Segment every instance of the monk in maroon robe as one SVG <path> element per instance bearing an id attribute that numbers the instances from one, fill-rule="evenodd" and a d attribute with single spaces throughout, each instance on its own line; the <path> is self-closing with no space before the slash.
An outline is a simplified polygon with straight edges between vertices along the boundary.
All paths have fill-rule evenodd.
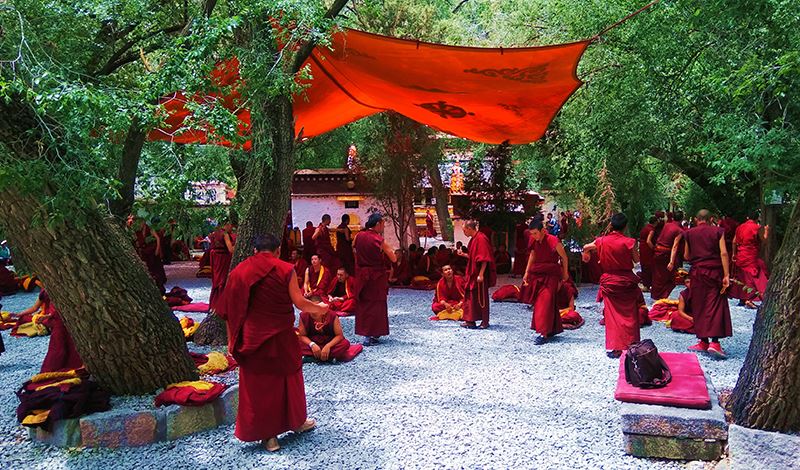
<path id="1" fill-rule="evenodd" d="M 340 267 L 337 271 L 336 278 L 330 283 L 327 294 L 328 301 L 331 311 L 335 312 L 339 316 L 346 316 L 353 315 L 356 310 L 356 299 L 355 294 L 357 291 L 354 285 L 354 278 L 350 276 L 344 267 Z"/>
<path id="2" fill-rule="evenodd" d="M 161 244 L 161 240 L 156 231 L 151 229 L 148 224 L 141 220 L 140 226 L 135 233 L 136 240 L 135 244 L 137 252 L 142 260 L 145 264 L 150 275 L 159 289 L 163 296 L 166 291 L 165 286 L 167 279 L 163 266 Z"/>
<path id="3" fill-rule="evenodd" d="M 389 275 L 384 264 L 384 256 L 392 263 L 397 262 L 395 253 L 382 237 L 385 227 L 385 221 L 380 213 L 376 212 L 370 215 L 365 225 L 366 229 L 357 234 L 354 241 L 354 246 L 356 265 L 356 284 L 358 291 L 356 296 L 358 308 L 355 320 L 355 333 L 365 337 L 362 345 L 371 346 L 378 343 L 381 336 L 389 335 L 388 307 L 387 303 Z"/>
<path id="4" fill-rule="evenodd" d="M 494 254 L 495 261 L 497 268 L 497 274 L 507 274 L 511 272 L 512 264 L 511 257 L 504 244 L 500 244 Z"/>
<path id="5" fill-rule="evenodd" d="M 308 266 L 304 258 L 299 255 L 299 251 L 295 249 L 290 252 L 289 261 L 293 266 L 296 274 L 298 285 L 302 290 L 305 280 L 305 276 L 306 270 Z"/>
<path id="6" fill-rule="evenodd" d="M 460 276 L 456 276 L 451 266 L 445 265 L 442 269 L 443 277 L 438 281 L 431 307 L 434 315 L 429 318 L 431 320 L 438 320 L 449 319 L 459 321 L 463 316 L 463 305 L 465 297 L 465 280 Z"/>
<path id="7" fill-rule="evenodd" d="M 234 249 L 234 242 L 233 227 L 231 223 L 227 222 L 222 226 L 213 232 L 208 236 L 211 242 L 210 255 L 210 262 L 212 273 L 212 286 L 209 301 L 210 309 L 215 310 L 224 290 L 227 280 Z"/>
<path id="8" fill-rule="evenodd" d="M 654 253 L 652 248 L 648 245 L 647 241 L 651 233 L 653 233 L 658 219 L 654 216 L 650 218 L 649 223 L 644 226 L 640 232 L 639 237 L 639 256 L 641 268 L 640 278 L 643 285 L 649 290 L 652 285 L 652 279 L 653 259 Z"/>
<path id="9" fill-rule="evenodd" d="M 342 216 L 342 223 L 337 227 L 336 234 L 337 243 L 336 246 L 336 254 L 342 266 L 346 269 L 348 274 L 354 274 L 355 261 L 352 246 L 352 232 L 349 227 L 350 221 L 350 217 L 347 213 Z"/>
<path id="10" fill-rule="evenodd" d="M 651 293 L 652 300 L 658 300 L 669 297 L 672 291 L 675 287 L 675 271 L 678 266 L 678 252 L 684 233 L 681 223 L 683 219 L 683 214 L 680 210 L 672 214 L 673 220 L 665 224 L 657 239 L 654 249 L 654 256 Z"/>
<path id="11" fill-rule="evenodd" d="M 670 318 L 670 328 L 674 331 L 695 334 L 693 316 L 691 306 L 692 302 L 691 297 L 691 285 L 690 278 L 687 278 L 684 282 L 686 287 L 679 295 L 679 302 L 677 310 L 672 315 Z"/>
<path id="12" fill-rule="evenodd" d="M 527 224 L 523 222 L 517 224 L 515 234 L 515 245 L 514 258 L 512 270 L 512 276 L 516 277 L 524 275 L 528 259 L 528 251 L 529 241 L 528 237 Z"/>
<path id="13" fill-rule="evenodd" d="M 411 269 L 408 257 L 403 250 L 395 250 L 395 256 L 397 261 L 391 263 L 389 283 L 393 286 L 407 286 L 411 283 L 412 275 Z"/>
<path id="14" fill-rule="evenodd" d="M 12 295 L 16 293 L 19 289 L 19 283 L 14 273 L 9 270 L 4 266 L 0 264 L 0 296 L 5 295 Z"/>
<path id="15" fill-rule="evenodd" d="M 758 214 L 751 214 L 744 223 L 737 227 L 733 241 L 734 278 L 736 282 L 731 287 L 731 297 L 739 299 L 750 308 L 755 308 L 754 302 L 762 300 L 763 294 L 765 293 L 768 281 L 768 274 L 765 262 L 760 256 L 761 241 L 768 239 L 769 226 L 765 226 L 762 231 L 758 221 Z"/>
<path id="16" fill-rule="evenodd" d="M 239 364 L 239 399 L 235 436 L 244 441 L 260 441 L 268 451 L 277 451 L 280 447 L 276 436 L 288 431 L 303 432 L 315 428 L 315 421 L 308 419 L 303 377 L 300 344 L 295 333 L 293 305 L 302 311 L 323 314 L 328 311 L 327 305 L 314 303 L 306 300 L 296 282 L 292 265 L 278 259 L 280 242 L 275 235 L 269 234 L 255 238 L 255 253 L 231 271 L 217 314 L 227 322 L 229 352 Z"/>
<path id="17" fill-rule="evenodd" d="M 429 209 L 426 214 L 426 237 L 430 238 L 434 238 L 438 235 L 434 225 L 434 219 Z"/>
<path id="18" fill-rule="evenodd" d="M 306 270 L 304 278 L 304 287 L 303 292 L 305 297 L 318 296 L 322 298 L 326 297 L 331 283 L 334 277 L 330 270 L 322 264 L 321 260 L 319 255 L 314 255 L 311 260 L 311 264 Z"/>
<path id="19" fill-rule="evenodd" d="M 738 228 L 739 224 L 735 219 L 729 216 L 725 216 L 720 219 L 718 226 L 724 229 L 725 235 L 726 243 L 729 255 L 730 254 L 731 256 L 734 252 L 733 244 L 737 228 Z"/>
<path id="20" fill-rule="evenodd" d="M 489 328 L 490 316 L 490 305 L 489 288 L 496 284 L 496 268 L 491 243 L 484 231 L 479 231 L 477 221 L 472 220 L 465 222 L 463 228 L 464 235 L 470 238 L 466 253 L 467 263 L 465 274 L 465 286 L 463 315 L 464 323 L 460 326 L 471 329 L 477 328 L 484 329 Z M 477 320 L 481 321 L 480 326 L 476 326 Z"/>
<path id="21" fill-rule="evenodd" d="M 564 331 L 556 301 L 560 284 L 567 281 L 569 277 L 567 255 L 561 243 L 557 237 L 548 233 L 541 214 L 532 220 L 529 229 L 530 238 L 529 257 L 525 275 L 523 279 L 523 289 L 521 293 L 521 301 L 533 306 L 531 329 L 535 330 L 538 334 L 534 341 L 536 345 L 544 344 L 550 338 Z"/>
<path id="22" fill-rule="evenodd" d="M 691 282 L 691 309 L 693 313 L 695 332 L 699 340 L 697 344 L 688 349 L 695 351 L 706 351 L 722 359 L 726 356 L 719 342 L 719 338 L 732 336 L 732 324 L 726 292 L 730 284 L 729 261 L 724 235 L 724 229 L 709 224 L 710 212 L 702 209 L 696 216 L 697 226 L 687 230 L 684 256 L 691 264 L 690 278 Z"/>
<path id="23" fill-rule="evenodd" d="M 624 232 L 627 226 L 627 217 L 620 212 L 611 217 L 611 231 L 608 235 L 597 238 L 594 242 L 584 246 L 584 258 L 592 251 L 597 251 L 603 273 L 600 283 L 600 293 L 604 306 L 603 314 L 605 322 L 607 355 L 611 358 L 618 358 L 627 347 L 640 340 L 640 320 L 639 309 L 642 293 L 638 286 L 639 279 L 632 270 L 639 257 L 635 239 L 625 236 Z"/>
<path id="24" fill-rule="evenodd" d="M 300 343 L 301 350 L 303 357 L 312 357 L 320 362 L 328 362 L 334 360 L 341 362 L 349 362 L 363 351 L 363 346 L 359 344 L 352 345 L 344 336 L 339 317 L 332 312 L 323 313 L 301 312 L 298 324 L 297 336 Z M 308 299 L 313 302 L 320 302 L 321 298 L 314 296 Z"/>
<path id="25" fill-rule="evenodd" d="M 570 278 L 560 284 L 556 297 L 556 305 L 559 310 L 567 309 L 574 310 L 574 302 L 579 293 L 577 287 L 572 279 Z"/>
<path id="26" fill-rule="evenodd" d="M 436 266 L 440 267 L 440 268 L 450 264 L 450 260 L 452 255 L 452 251 L 444 244 L 440 244 L 436 252 L 435 258 Z"/>
<path id="27" fill-rule="evenodd" d="M 325 214 L 322 219 L 313 236 L 317 254 L 321 258 L 322 264 L 332 272 L 334 272 L 338 269 L 340 262 L 336 254 L 331 241 L 329 226 L 331 222 L 331 215 Z"/>
<path id="28" fill-rule="evenodd" d="M 303 256 L 307 264 L 310 264 L 311 258 L 316 252 L 316 245 L 313 237 L 316 231 L 316 229 L 311 221 L 307 221 L 306 226 L 301 232 L 302 236 L 303 250 Z"/>

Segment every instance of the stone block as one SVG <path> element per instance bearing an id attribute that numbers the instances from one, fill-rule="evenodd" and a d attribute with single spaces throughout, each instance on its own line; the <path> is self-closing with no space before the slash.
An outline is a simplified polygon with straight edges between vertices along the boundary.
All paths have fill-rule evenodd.
<path id="1" fill-rule="evenodd" d="M 234 385 L 227 388 L 214 403 L 215 410 L 218 423 L 222 425 L 230 425 L 235 423 L 238 410 L 239 396 L 239 385 Z"/>
<path id="2" fill-rule="evenodd" d="M 154 411 L 143 411 L 137 412 L 123 409 L 89 415 L 80 419 L 80 427 L 83 446 L 89 447 L 136 447 L 156 442 L 157 417 Z"/>
<path id="3" fill-rule="evenodd" d="M 712 404 L 711 410 L 701 410 L 666 406 L 622 403 L 620 407 L 623 433 L 631 434 L 685 438 L 691 438 L 726 440 L 728 435 L 724 412 L 718 401 L 716 392 L 709 378 L 707 378 L 707 384 Z"/>
<path id="4" fill-rule="evenodd" d="M 637 457 L 652 458 L 660 458 L 678 460 L 697 460 L 710 461 L 718 459 L 723 453 L 726 441 L 711 439 L 694 439 L 632 434 L 624 434 L 624 444 L 626 453 Z"/>
<path id="5" fill-rule="evenodd" d="M 40 428 L 28 428 L 29 438 L 34 441 L 60 447 L 77 447 L 81 446 L 81 432 L 79 423 L 79 419 L 67 419 L 54 421 L 51 433 Z"/>
<path id="6" fill-rule="evenodd" d="M 166 431 L 166 440 L 172 440 L 177 439 L 181 437 L 215 428 L 218 425 L 214 404 L 210 404 L 199 407 L 179 406 L 170 406 L 165 409 Z"/>
<path id="7" fill-rule="evenodd" d="M 800 468 L 800 435 L 794 435 L 756 430 L 735 425 L 731 425 L 729 431 L 729 451 L 732 468 L 753 469 L 785 469 Z"/>

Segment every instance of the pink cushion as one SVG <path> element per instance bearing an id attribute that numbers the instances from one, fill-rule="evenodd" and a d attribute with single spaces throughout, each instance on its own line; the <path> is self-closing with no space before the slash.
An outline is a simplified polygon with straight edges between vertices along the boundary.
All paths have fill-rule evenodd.
<path id="1" fill-rule="evenodd" d="M 208 303 L 190 303 L 190 304 L 172 307 L 172 310 L 186 312 L 208 312 L 210 307 Z"/>
<path id="2" fill-rule="evenodd" d="M 704 374 L 696 355 L 691 353 L 660 352 L 662 357 L 670 369 L 672 376 L 672 380 L 666 387 L 653 389 L 643 389 L 634 387 L 626 381 L 624 370 L 624 353 L 620 360 L 619 373 L 617 387 L 615 393 L 615 399 L 623 402 L 681 407 L 699 409 L 711 409 L 711 402 Z"/>

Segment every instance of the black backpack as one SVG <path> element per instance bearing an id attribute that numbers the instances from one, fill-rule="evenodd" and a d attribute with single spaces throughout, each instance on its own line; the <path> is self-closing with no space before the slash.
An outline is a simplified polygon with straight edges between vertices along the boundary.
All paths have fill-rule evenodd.
<path id="1" fill-rule="evenodd" d="M 649 339 L 644 340 L 633 344 L 628 347 L 624 365 L 626 381 L 635 387 L 644 388 L 660 388 L 665 386 L 671 381 L 672 377 L 669 368 L 659 354 L 657 349 L 653 341 Z"/>

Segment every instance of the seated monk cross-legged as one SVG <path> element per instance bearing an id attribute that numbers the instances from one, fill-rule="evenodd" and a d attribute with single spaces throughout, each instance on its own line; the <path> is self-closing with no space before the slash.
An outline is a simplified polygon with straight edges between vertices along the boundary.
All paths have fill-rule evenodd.
<path id="1" fill-rule="evenodd" d="M 429 320 L 450 320 L 461 321 L 463 314 L 463 304 L 465 296 L 465 283 L 463 277 L 454 275 L 454 271 L 450 265 L 444 265 L 442 268 L 443 277 L 438 281 L 432 305 L 432 310 L 434 314 Z"/>
<path id="2" fill-rule="evenodd" d="M 331 311 L 333 311 L 339 316 L 345 316 L 354 315 L 356 308 L 356 304 L 354 278 L 350 276 L 344 267 L 338 268 L 336 277 L 330 285 L 328 292 L 328 301 Z"/>
<path id="3" fill-rule="evenodd" d="M 319 255 L 313 255 L 311 258 L 311 265 L 306 270 L 305 274 L 303 294 L 307 298 L 314 296 L 322 297 L 327 295 L 327 291 L 332 280 L 332 277 L 328 268 L 324 266 Z"/>
<path id="4" fill-rule="evenodd" d="M 298 336 L 303 356 L 313 358 L 321 362 L 328 362 L 334 360 L 341 362 L 349 362 L 362 352 L 363 348 L 361 344 L 352 345 L 344 336 L 339 317 L 331 311 L 324 313 L 301 312 L 298 328 Z M 313 296 L 308 299 L 312 302 L 321 302 L 321 297 Z"/>

